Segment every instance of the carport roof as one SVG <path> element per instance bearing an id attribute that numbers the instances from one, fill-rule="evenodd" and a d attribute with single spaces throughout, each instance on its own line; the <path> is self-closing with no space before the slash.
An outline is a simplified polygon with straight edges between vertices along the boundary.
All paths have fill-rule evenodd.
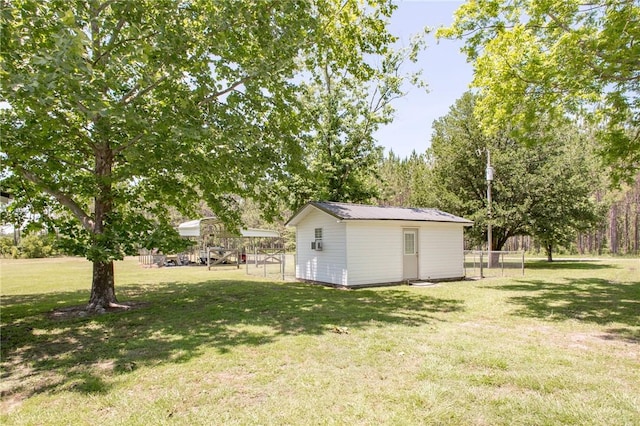
<path id="1" fill-rule="evenodd" d="M 201 237 L 201 222 L 218 222 L 217 218 L 213 217 L 200 218 L 202 219 L 193 220 L 179 224 L 178 229 L 180 236 L 185 237 Z M 279 232 L 274 230 L 259 229 L 253 228 L 246 229 L 240 229 L 240 236 L 244 238 L 260 237 L 265 238 L 279 238 L 280 236 Z"/>
<path id="2" fill-rule="evenodd" d="M 426 208 L 385 207 L 357 204 L 330 202 L 319 202 L 315 201 L 307 204 L 292 216 L 286 224 L 295 226 L 314 207 L 341 220 L 388 220 L 411 221 L 445 222 L 458 223 L 468 226 L 473 225 L 472 221 L 436 209 Z"/>

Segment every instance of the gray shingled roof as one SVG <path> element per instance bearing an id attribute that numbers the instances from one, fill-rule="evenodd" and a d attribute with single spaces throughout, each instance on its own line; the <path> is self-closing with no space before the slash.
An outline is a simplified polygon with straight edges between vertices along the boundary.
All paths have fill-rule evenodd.
<path id="1" fill-rule="evenodd" d="M 355 204 L 331 202 L 311 202 L 309 204 L 341 220 L 391 220 L 414 221 L 447 222 L 461 223 L 470 225 L 474 222 L 436 209 L 420 208 L 383 207 Z"/>

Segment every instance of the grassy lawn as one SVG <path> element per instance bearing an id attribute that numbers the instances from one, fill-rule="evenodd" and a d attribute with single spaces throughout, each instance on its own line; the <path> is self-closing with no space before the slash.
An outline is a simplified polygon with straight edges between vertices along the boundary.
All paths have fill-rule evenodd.
<path id="1" fill-rule="evenodd" d="M 246 276 L 243 269 L 226 268 L 212 271 L 197 267 L 142 269 L 134 258 L 115 265 L 119 301 L 138 304 L 132 311 L 93 316 L 57 316 L 52 313 L 87 302 L 91 268 L 85 260 L 69 259 L 1 260 L 1 424 L 16 424 L 243 424 L 331 424 L 592 425 L 640 425 L 640 259 L 529 263 L 525 276 L 445 283 L 426 287 L 395 287 L 347 291 Z"/>

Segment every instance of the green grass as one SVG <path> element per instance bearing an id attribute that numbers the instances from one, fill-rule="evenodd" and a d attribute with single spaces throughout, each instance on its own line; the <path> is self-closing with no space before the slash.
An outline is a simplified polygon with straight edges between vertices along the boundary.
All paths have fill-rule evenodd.
<path id="1" fill-rule="evenodd" d="M 137 310 L 93 316 L 58 318 L 51 312 L 87 303 L 91 267 L 85 260 L 68 259 L 1 260 L 1 424 L 216 424 L 390 424 L 533 425 L 582 424 L 623 425 L 640 424 L 640 263 L 639 259 L 529 263 L 525 276 L 445 283 L 429 287 L 394 287 L 349 291 L 250 277 L 231 267 L 211 271 L 196 267 L 143 269 L 132 259 L 116 264 L 117 294 L 121 301 L 139 304 Z"/>

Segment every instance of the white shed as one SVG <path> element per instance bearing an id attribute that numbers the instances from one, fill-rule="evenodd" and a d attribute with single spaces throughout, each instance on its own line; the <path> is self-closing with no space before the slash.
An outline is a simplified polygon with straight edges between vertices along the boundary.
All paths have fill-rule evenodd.
<path id="1" fill-rule="evenodd" d="M 450 280 L 464 277 L 463 228 L 472 225 L 471 221 L 436 209 L 416 208 L 382 207 L 332 202 L 310 202 L 293 215 L 286 225 L 296 227 L 296 279 L 324 283 L 340 286 L 354 287 L 425 280 Z"/>

